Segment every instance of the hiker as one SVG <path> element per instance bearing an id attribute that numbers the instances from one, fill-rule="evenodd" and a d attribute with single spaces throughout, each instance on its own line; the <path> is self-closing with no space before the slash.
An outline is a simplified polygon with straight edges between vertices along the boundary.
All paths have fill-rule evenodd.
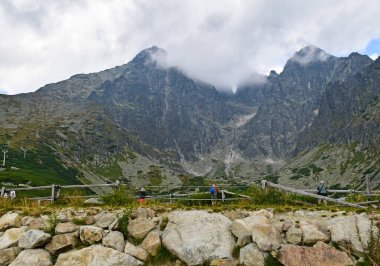
<path id="1" fill-rule="evenodd" d="M 210 189 L 211 198 L 212 206 L 215 206 L 216 204 L 217 197 L 219 188 L 215 185 L 217 184 L 213 184 L 211 188 Z"/>
<path id="2" fill-rule="evenodd" d="M 319 195 L 327 197 L 327 188 L 324 182 L 325 181 L 320 181 L 320 183 L 317 189 L 317 195 Z M 325 204 L 326 206 L 327 202 L 327 201 L 323 199 L 322 201 L 322 199 L 318 199 L 318 204 L 319 204 L 323 201 Z"/>
<path id="3" fill-rule="evenodd" d="M 144 203 L 145 199 L 147 195 L 145 189 L 142 187 L 140 190 L 139 194 L 140 200 L 139 198 L 140 203 Z"/>

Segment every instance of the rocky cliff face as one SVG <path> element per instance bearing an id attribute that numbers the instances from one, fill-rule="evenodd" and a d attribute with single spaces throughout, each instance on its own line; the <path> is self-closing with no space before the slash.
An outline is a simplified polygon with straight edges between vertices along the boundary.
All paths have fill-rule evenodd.
<path id="1" fill-rule="evenodd" d="M 257 112 L 256 116 L 244 126 L 238 140 L 238 146 L 246 155 L 253 156 L 264 156 L 274 158 L 282 158 L 286 157 L 294 150 L 300 134 L 309 127 L 318 113 L 321 98 L 325 91 L 326 85 L 332 82 L 339 81 L 343 81 L 348 77 L 363 70 L 367 66 L 373 62 L 369 57 L 353 54 L 346 58 L 336 58 L 315 47 L 306 47 L 295 54 L 286 64 L 282 73 L 276 77 L 271 79 L 265 87 L 265 97 Z"/>
<path id="2" fill-rule="evenodd" d="M 380 132 L 379 116 L 380 112 L 380 59 L 377 59 L 374 63 L 369 66 L 361 73 L 352 76 L 345 80 L 330 83 L 322 96 L 318 114 L 315 118 L 310 128 L 306 130 L 299 139 L 298 150 L 303 150 L 308 147 L 312 147 L 323 142 L 345 144 L 349 144 L 353 142 L 359 143 L 363 146 L 375 150 L 379 148 Z"/>

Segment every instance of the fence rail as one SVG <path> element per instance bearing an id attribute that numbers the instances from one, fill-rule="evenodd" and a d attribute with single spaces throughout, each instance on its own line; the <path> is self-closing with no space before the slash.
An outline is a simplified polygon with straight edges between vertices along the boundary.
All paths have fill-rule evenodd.
<path id="1" fill-rule="evenodd" d="M 61 189 L 90 188 L 95 188 L 108 187 L 117 188 L 124 185 L 117 181 L 115 183 L 101 184 L 91 184 L 69 185 L 56 185 L 32 187 L 25 187 L 11 188 L 1 187 L 1 197 L 4 197 L 5 193 L 9 191 L 24 191 L 51 190 L 51 196 L 41 197 L 33 197 L 32 200 L 48 200 L 54 203 L 58 197 L 70 198 L 70 196 L 61 196 L 60 193 Z M 316 195 L 317 191 L 308 189 L 305 190 L 292 188 L 277 184 L 262 179 L 262 188 L 271 187 L 296 194 L 309 196 L 315 198 L 332 202 L 347 206 L 359 208 L 367 208 L 361 205 L 376 203 L 379 201 L 371 201 L 355 204 L 332 198 L 319 195 Z M 185 198 L 197 194 L 209 194 L 209 192 L 179 193 L 174 191 L 174 193 L 162 195 L 155 195 L 149 196 L 146 198 L 169 200 L 171 202 L 180 200 L 199 201 L 208 201 L 211 199 L 201 199 Z M 237 200 L 252 200 L 252 197 L 227 190 L 223 188 L 248 188 L 248 185 L 227 185 L 223 184 L 218 186 L 224 189 L 221 190 L 223 198 L 218 200 L 228 201 Z M 368 190 L 358 190 L 350 189 L 346 190 L 338 189 L 333 189 L 328 192 L 335 193 L 361 193 L 368 197 L 380 196 L 379 190 L 370 191 L 373 193 L 379 193 L 379 194 L 368 194 Z M 209 186 L 172 186 L 171 189 L 180 188 L 186 188 L 190 189 L 195 188 L 209 188 Z M 169 188 L 166 186 L 144 186 L 147 188 Z M 88 198 L 100 197 L 99 195 L 87 195 L 79 197 Z M 235 198 L 225 198 L 225 195 L 231 195 Z"/>
<path id="2" fill-rule="evenodd" d="M 361 205 L 347 202 L 339 200 L 324 196 L 318 195 L 301 190 L 292 188 L 277 184 L 275 184 L 265 180 L 262 180 L 262 188 L 264 189 L 267 187 L 271 187 L 296 194 L 310 196 L 318 199 L 332 202 L 347 206 L 365 209 L 366 207 Z"/>

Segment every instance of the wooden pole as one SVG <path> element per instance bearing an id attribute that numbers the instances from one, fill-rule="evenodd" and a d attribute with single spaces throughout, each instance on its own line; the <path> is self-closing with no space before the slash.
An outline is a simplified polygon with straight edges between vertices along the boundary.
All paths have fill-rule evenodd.
<path id="1" fill-rule="evenodd" d="M 51 188 L 52 189 L 51 196 L 51 203 L 54 204 L 55 198 L 55 185 L 52 185 Z"/>
<path id="2" fill-rule="evenodd" d="M 262 180 L 261 182 L 262 186 L 262 189 L 265 190 L 266 189 L 266 185 L 267 181 L 266 180 Z"/>
<path id="3" fill-rule="evenodd" d="M 292 188 L 291 188 L 277 184 L 276 184 L 263 180 L 264 181 L 265 181 L 266 186 L 274 187 L 275 188 L 297 194 L 304 195 L 332 202 L 347 206 L 365 209 L 367 207 L 356 204 L 342 201 L 341 201 L 332 198 L 319 195 L 317 195 L 300 190 Z"/>
<path id="4" fill-rule="evenodd" d="M 5 191 L 5 187 L 2 187 L 1 192 L 1 199 L 4 195 Z"/>
<path id="5" fill-rule="evenodd" d="M 370 195 L 371 193 L 371 182 L 369 177 L 367 174 L 366 178 L 367 190 L 367 195 Z"/>
<path id="6" fill-rule="evenodd" d="M 225 190 L 224 189 L 224 193 L 232 195 L 236 195 L 244 198 L 251 199 L 252 199 L 252 197 L 245 195 L 239 194 Z"/>

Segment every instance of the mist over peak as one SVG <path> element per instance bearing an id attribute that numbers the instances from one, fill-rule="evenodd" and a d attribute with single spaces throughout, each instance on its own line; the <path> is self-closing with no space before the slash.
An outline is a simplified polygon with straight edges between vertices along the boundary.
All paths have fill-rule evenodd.
<path id="1" fill-rule="evenodd" d="M 332 57 L 333 56 L 327 53 L 323 50 L 315 46 L 311 45 L 309 45 L 296 52 L 290 60 L 294 62 L 296 62 L 302 65 L 306 65 L 312 62 L 321 61 L 325 61 Z"/>

